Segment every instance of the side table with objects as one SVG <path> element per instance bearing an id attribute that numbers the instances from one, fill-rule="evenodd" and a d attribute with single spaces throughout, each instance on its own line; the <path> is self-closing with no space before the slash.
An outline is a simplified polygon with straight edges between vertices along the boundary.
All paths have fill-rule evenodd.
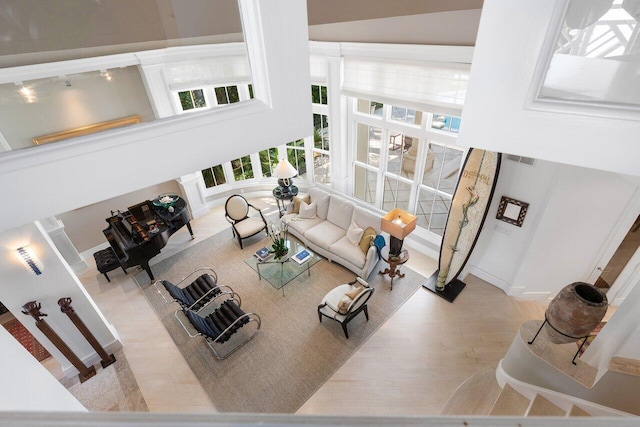
<path id="1" fill-rule="evenodd" d="M 384 247 L 381 251 L 381 256 L 383 260 L 389 264 L 389 267 L 384 270 L 380 271 L 379 274 L 388 275 L 391 279 L 391 291 L 393 288 L 393 279 L 397 276 L 401 278 L 405 276 L 405 274 L 399 271 L 399 267 L 405 263 L 409 260 L 409 253 L 406 249 L 402 249 L 398 254 L 389 254 L 389 247 Z"/>
<path id="2" fill-rule="evenodd" d="M 279 216 L 282 217 L 286 212 L 286 208 L 285 201 L 291 202 L 294 196 L 297 196 L 299 190 L 296 186 L 292 185 L 286 187 L 280 186 L 273 189 L 272 194 L 276 200 L 279 212 Z"/>

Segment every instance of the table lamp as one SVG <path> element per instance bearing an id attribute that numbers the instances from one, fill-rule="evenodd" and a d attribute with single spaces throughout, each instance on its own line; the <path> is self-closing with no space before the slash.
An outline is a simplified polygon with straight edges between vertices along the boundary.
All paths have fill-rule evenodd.
<path id="1" fill-rule="evenodd" d="M 398 256 L 402 248 L 404 238 L 405 238 L 416 228 L 417 217 L 398 208 L 395 208 L 382 217 L 381 222 L 381 230 L 390 234 L 390 247 L 389 254 Z"/>
<path id="2" fill-rule="evenodd" d="M 286 158 L 281 160 L 280 161 L 274 171 L 274 175 L 278 180 L 278 185 L 282 188 L 282 192 L 288 192 L 292 182 L 291 178 L 297 175 L 298 171 L 292 166 Z"/>

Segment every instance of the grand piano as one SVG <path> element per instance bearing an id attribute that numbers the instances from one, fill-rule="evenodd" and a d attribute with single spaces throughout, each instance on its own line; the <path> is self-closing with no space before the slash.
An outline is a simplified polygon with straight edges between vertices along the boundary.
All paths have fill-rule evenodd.
<path id="1" fill-rule="evenodd" d="M 156 198 L 153 202 L 148 200 L 130 207 L 124 212 L 119 211 L 105 220 L 109 225 L 103 232 L 114 251 L 124 269 L 138 265 L 146 271 L 152 281 L 155 279 L 149 265 L 150 259 L 159 254 L 167 242 L 170 236 L 186 225 L 193 240 L 194 237 L 186 204 L 183 199 L 176 196 L 177 200 L 171 207 L 161 203 Z"/>

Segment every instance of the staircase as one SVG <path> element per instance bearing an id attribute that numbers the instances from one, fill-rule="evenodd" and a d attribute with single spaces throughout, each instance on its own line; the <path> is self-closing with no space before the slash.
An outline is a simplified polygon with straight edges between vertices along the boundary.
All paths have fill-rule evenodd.
<path id="1" fill-rule="evenodd" d="M 630 415 L 584 401 L 543 389 L 527 388 L 527 392 L 523 394 L 515 389 L 516 385 L 512 386 L 507 382 L 501 389 L 496 379 L 496 372 L 492 369 L 484 369 L 466 380 L 452 395 L 441 411 L 441 415 L 509 416 L 514 417 L 542 416 L 557 417 L 623 416 Z M 558 395 L 557 399 L 554 395 Z"/>

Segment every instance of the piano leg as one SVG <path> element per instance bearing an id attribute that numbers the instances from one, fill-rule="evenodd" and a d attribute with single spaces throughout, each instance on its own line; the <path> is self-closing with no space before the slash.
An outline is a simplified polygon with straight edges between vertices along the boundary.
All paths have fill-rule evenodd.
<path id="1" fill-rule="evenodd" d="M 152 282 L 155 281 L 154 275 L 153 274 L 147 261 L 146 263 L 141 263 L 140 265 L 148 274 Z"/>
<path id="2" fill-rule="evenodd" d="M 196 238 L 194 236 L 190 222 L 187 222 L 186 225 L 190 234 L 192 239 Z"/>

